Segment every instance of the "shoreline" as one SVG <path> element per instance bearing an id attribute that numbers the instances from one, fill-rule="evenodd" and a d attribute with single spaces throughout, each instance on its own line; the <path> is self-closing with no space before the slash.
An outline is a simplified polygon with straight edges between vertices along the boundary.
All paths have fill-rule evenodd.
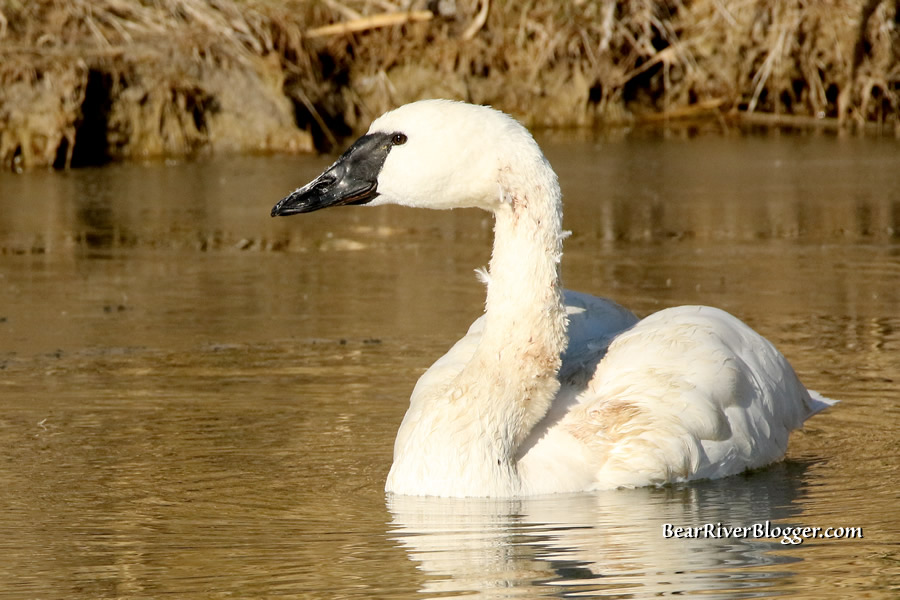
<path id="1" fill-rule="evenodd" d="M 392 2 L 275 0 L 42 0 L 27 3 L 0 0 L 0 169 L 13 172 L 40 167 L 70 168 L 130 159 L 224 153 L 309 152 L 333 149 L 342 138 L 358 133 L 383 111 L 423 97 L 445 97 L 496 106 L 535 128 L 594 127 L 706 120 L 756 127 L 819 128 L 834 132 L 900 136 L 900 2 L 889 0 L 833 0 L 827 3 L 707 0 L 632 0 L 601 3 L 536 0 L 526 7 L 498 0 L 414 1 L 407 12 L 392 9 Z"/>

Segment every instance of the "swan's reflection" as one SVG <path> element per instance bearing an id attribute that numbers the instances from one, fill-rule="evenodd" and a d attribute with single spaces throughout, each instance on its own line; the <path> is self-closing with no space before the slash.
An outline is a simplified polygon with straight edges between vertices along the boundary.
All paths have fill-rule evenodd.
<path id="1" fill-rule="evenodd" d="M 804 464 L 784 463 L 754 474 L 664 488 L 648 488 L 511 500 L 455 499 L 390 496 L 387 505 L 393 517 L 392 534 L 426 576 L 421 592 L 473 594 L 486 598 L 499 598 L 565 594 L 646 596 L 703 593 L 703 597 L 752 597 L 771 594 L 773 587 L 792 575 L 780 569 L 754 569 L 758 566 L 792 562 L 788 545 L 781 545 L 781 538 L 707 538 L 665 539 L 662 532 L 665 522 L 681 528 L 720 523 L 725 526 L 748 526 L 769 520 L 774 525 L 797 524 L 797 500 L 802 493 Z"/>

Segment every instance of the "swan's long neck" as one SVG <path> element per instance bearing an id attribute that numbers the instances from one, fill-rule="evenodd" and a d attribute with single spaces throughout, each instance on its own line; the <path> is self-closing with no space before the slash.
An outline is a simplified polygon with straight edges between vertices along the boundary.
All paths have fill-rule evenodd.
<path id="1" fill-rule="evenodd" d="M 504 123 L 505 147 L 510 156 L 497 158 L 495 180 L 477 182 L 477 189 L 495 216 L 495 241 L 490 263 L 484 327 L 474 353 L 456 376 L 435 386 L 443 365 L 424 382 L 420 380 L 397 437 L 393 464 L 385 486 L 389 492 L 447 496 L 514 496 L 522 492 L 517 465 L 518 448 L 548 411 L 559 389 L 558 372 L 567 341 L 566 316 L 559 276 L 562 239 L 560 190 L 554 173 L 531 137 L 522 128 Z"/>
<path id="2" fill-rule="evenodd" d="M 500 169 L 501 200 L 495 211 L 495 238 L 489 272 L 484 333 L 475 354 L 454 382 L 464 406 L 480 418 L 484 433 L 483 442 L 493 445 L 487 450 L 492 460 L 514 469 L 515 455 L 520 444 L 546 413 L 559 389 L 557 375 L 566 345 L 566 317 L 559 277 L 559 262 L 562 250 L 561 212 L 560 193 L 556 177 L 546 160 L 539 154 L 532 163 L 518 166 L 517 170 Z"/>

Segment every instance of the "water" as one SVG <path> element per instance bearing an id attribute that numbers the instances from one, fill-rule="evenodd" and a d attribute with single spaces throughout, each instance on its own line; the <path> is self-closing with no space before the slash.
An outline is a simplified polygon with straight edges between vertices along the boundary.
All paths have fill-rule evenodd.
<path id="1" fill-rule="evenodd" d="M 843 401 L 793 436 L 786 462 L 746 476 L 682 486 L 510 501 L 386 499 L 382 490 L 396 430 L 415 379 L 459 337 L 481 310 L 484 292 L 471 271 L 489 260 L 491 220 L 479 211 L 435 212 L 396 208 L 343 208 L 285 220 L 267 217 L 273 202 L 317 173 L 329 158 L 239 158 L 0 176 L 0 598 L 285 598 L 576 597 L 643 598 L 659 596 L 841 598 L 893 598 L 900 587 L 900 505 L 894 479 L 900 468 L 900 175 L 896 141 L 783 136 L 580 139 L 547 135 L 541 140 L 562 181 L 569 230 L 564 266 L 566 286 L 611 297 L 642 314 L 675 304 L 702 303 L 727 308 L 764 334 L 785 353 L 808 386 Z M 771 538 L 665 539 L 663 526 L 750 526 L 768 521 L 771 527 L 861 527 L 864 539 L 810 539 L 795 545 Z"/>

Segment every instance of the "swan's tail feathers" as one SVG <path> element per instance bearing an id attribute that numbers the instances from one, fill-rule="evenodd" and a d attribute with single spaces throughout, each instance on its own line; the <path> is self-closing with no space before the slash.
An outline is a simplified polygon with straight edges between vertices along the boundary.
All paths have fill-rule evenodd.
<path id="1" fill-rule="evenodd" d="M 813 390 L 807 390 L 810 397 L 809 405 L 811 409 L 807 417 L 808 418 L 822 411 L 831 406 L 836 404 L 840 401 L 838 400 L 828 398 Z"/>

